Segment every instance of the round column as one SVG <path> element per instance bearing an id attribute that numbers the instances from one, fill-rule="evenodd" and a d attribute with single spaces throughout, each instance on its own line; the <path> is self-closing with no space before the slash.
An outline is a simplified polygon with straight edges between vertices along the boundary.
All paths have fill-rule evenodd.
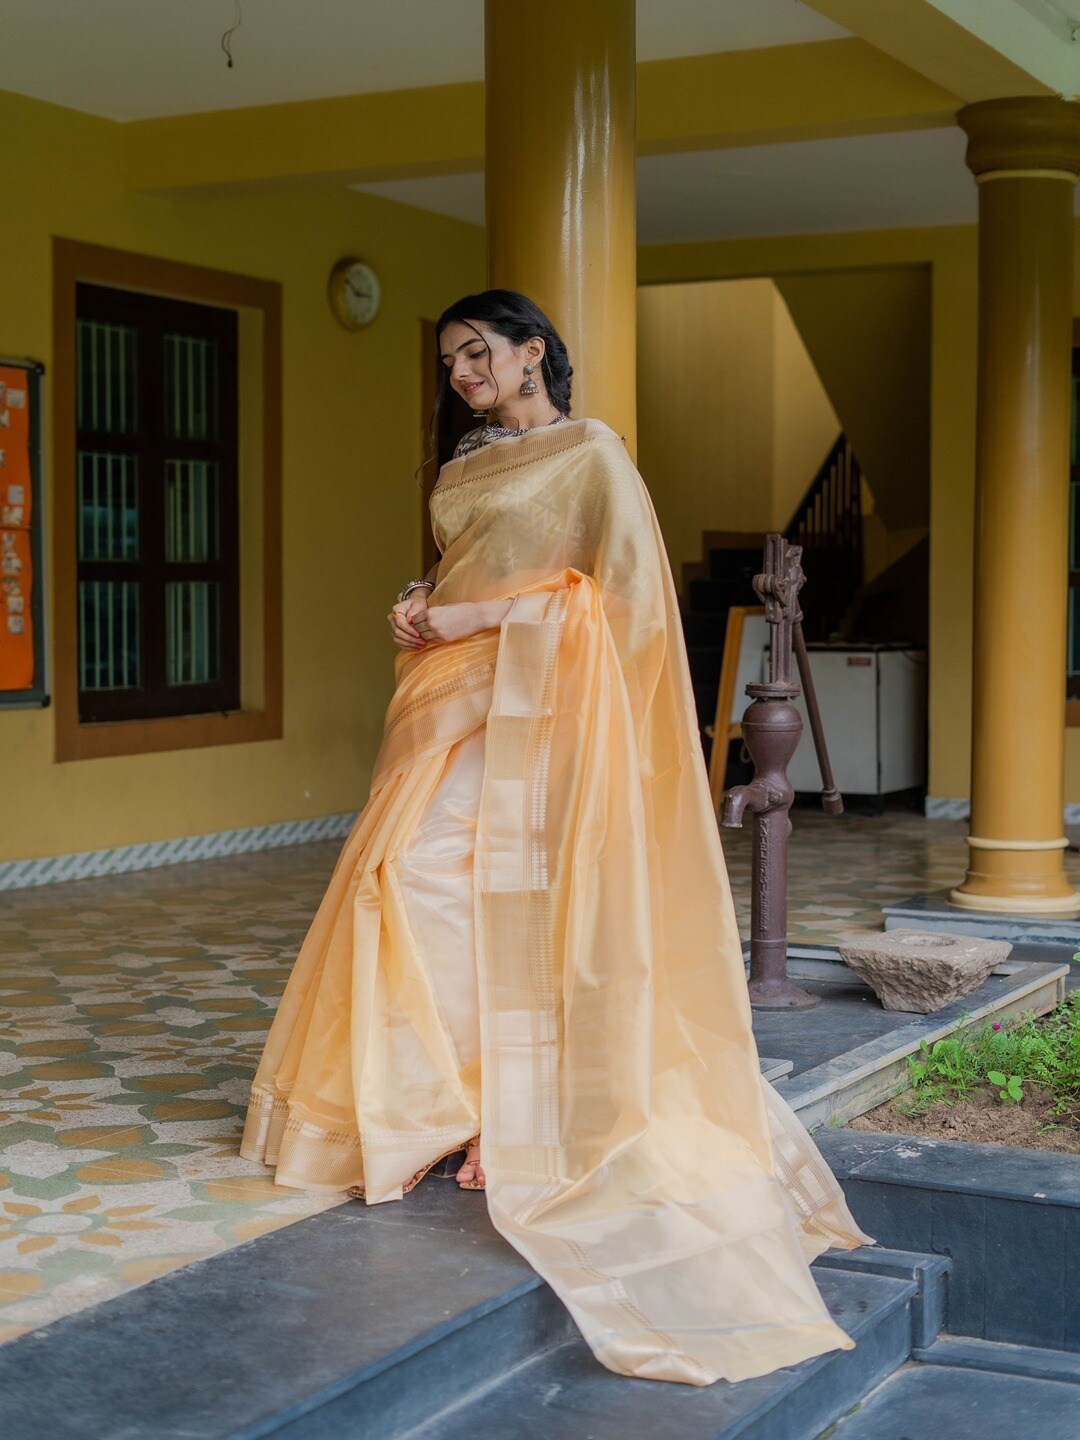
<path id="1" fill-rule="evenodd" d="M 632 455 L 636 444 L 635 0 L 546 0 L 543 4 L 523 5 L 487 0 L 485 34 L 486 159 L 485 166 L 488 285 L 522 290 L 548 313 L 564 338 L 573 367 L 573 413 L 600 418 L 625 437 Z"/>
<path id="2" fill-rule="evenodd" d="M 949 898 L 971 909 L 1041 914 L 1076 912 L 1080 899 L 1064 874 L 1063 800 L 1074 222 L 1073 189 L 1080 170 L 1080 105 L 1055 98 L 1019 98 L 969 104 L 957 116 L 969 139 L 967 161 L 979 185 L 979 330 L 976 477 L 971 835 L 967 876 Z"/>

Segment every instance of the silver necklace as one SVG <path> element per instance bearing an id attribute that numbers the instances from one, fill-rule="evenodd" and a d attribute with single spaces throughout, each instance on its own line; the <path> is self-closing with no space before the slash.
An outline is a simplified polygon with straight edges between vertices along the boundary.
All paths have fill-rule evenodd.
<path id="1" fill-rule="evenodd" d="M 533 429 L 556 425 L 567 420 L 567 416 L 560 412 L 551 422 L 545 422 L 543 426 L 524 427 L 515 429 L 502 426 L 496 423 L 486 423 L 483 428 L 482 443 L 488 443 L 493 440 L 506 437 L 522 435 L 528 433 Z"/>

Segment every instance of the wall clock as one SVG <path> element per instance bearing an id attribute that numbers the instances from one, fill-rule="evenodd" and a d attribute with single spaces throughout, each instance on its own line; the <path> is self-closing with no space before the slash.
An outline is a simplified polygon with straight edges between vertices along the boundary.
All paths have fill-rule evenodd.
<path id="1" fill-rule="evenodd" d="M 372 268 L 353 256 L 338 260 L 331 272 L 328 289 L 331 310 L 338 322 L 347 330 L 356 330 L 371 323 L 378 312 L 381 296 L 379 282 Z"/>

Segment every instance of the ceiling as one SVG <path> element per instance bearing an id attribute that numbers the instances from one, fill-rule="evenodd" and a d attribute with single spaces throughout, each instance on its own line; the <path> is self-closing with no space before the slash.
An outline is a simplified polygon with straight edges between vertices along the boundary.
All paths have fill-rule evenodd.
<path id="1" fill-rule="evenodd" d="M 235 64 L 229 69 L 220 43 L 223 32 L 234 23 L 236 0 L 25 0 L 4 4 L 0 69 L 0 88 L 108 118 L 126 120 L 481 79 L 483 74 L 483 0 L 244 0 L 240 0 L 242 23 L 230 41 Z M 637 0 L 638 54 L 644 60 L 832 39 L 849 33 L 795 0 Z"/>
<path id="2" fill-rule="evenodd" d="M 234 20 L 236 0 L 12 0 L 4 6 L 0 88 L 121 121 L 483 78 L 483 0 L 316 0 L 240 0 L 242 23 L 231 39 L 234 66 L 228 69 L 219 41 Z M 643 157 L 638 162 L 638 229 L 642 243 L 973 222 L 976 217 L 976 190 L 963 162 L 964 141 L 958 129 L 946 128 Z M 637 0 L 638 55 L 645 60 L 829 40 L 849 33 L 797 0 Z M 482 174 L 391 181 L 355 187 L 391 200 L 482 225 L 484 205 Z M 1057 30 L 1080 21 L 1080 0 L 1017 0 L 1018 4 Z"/>
<path id="3" fill-rule="evenodd" d="M 977 206 L 976 186 L 964 163 L 965 137 L 957 127 L 644 157 L 638 160 L 638 242 L 648 243 L 975 222 Z M 485 222 L 483 174 L 365 184 L 355 188 L 481 225 Z"/>

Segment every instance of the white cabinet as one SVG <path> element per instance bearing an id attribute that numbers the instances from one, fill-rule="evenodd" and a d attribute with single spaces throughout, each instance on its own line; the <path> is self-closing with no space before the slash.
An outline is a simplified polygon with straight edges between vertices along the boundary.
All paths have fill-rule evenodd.
<path id="1" fill-rule="evenodd" d="M 845 647 L 823 644 L 808 646 L 811 669 L 835 781 L 842 794 L 879 796 L 926 784 L 926 651 L 883 644 Z M 820 791 L 821 781 L 804 701 L 802 695 L 794 702 L 803 717 L 804 729 L 796 754 L 787 770 L 795 791 Z"/>

